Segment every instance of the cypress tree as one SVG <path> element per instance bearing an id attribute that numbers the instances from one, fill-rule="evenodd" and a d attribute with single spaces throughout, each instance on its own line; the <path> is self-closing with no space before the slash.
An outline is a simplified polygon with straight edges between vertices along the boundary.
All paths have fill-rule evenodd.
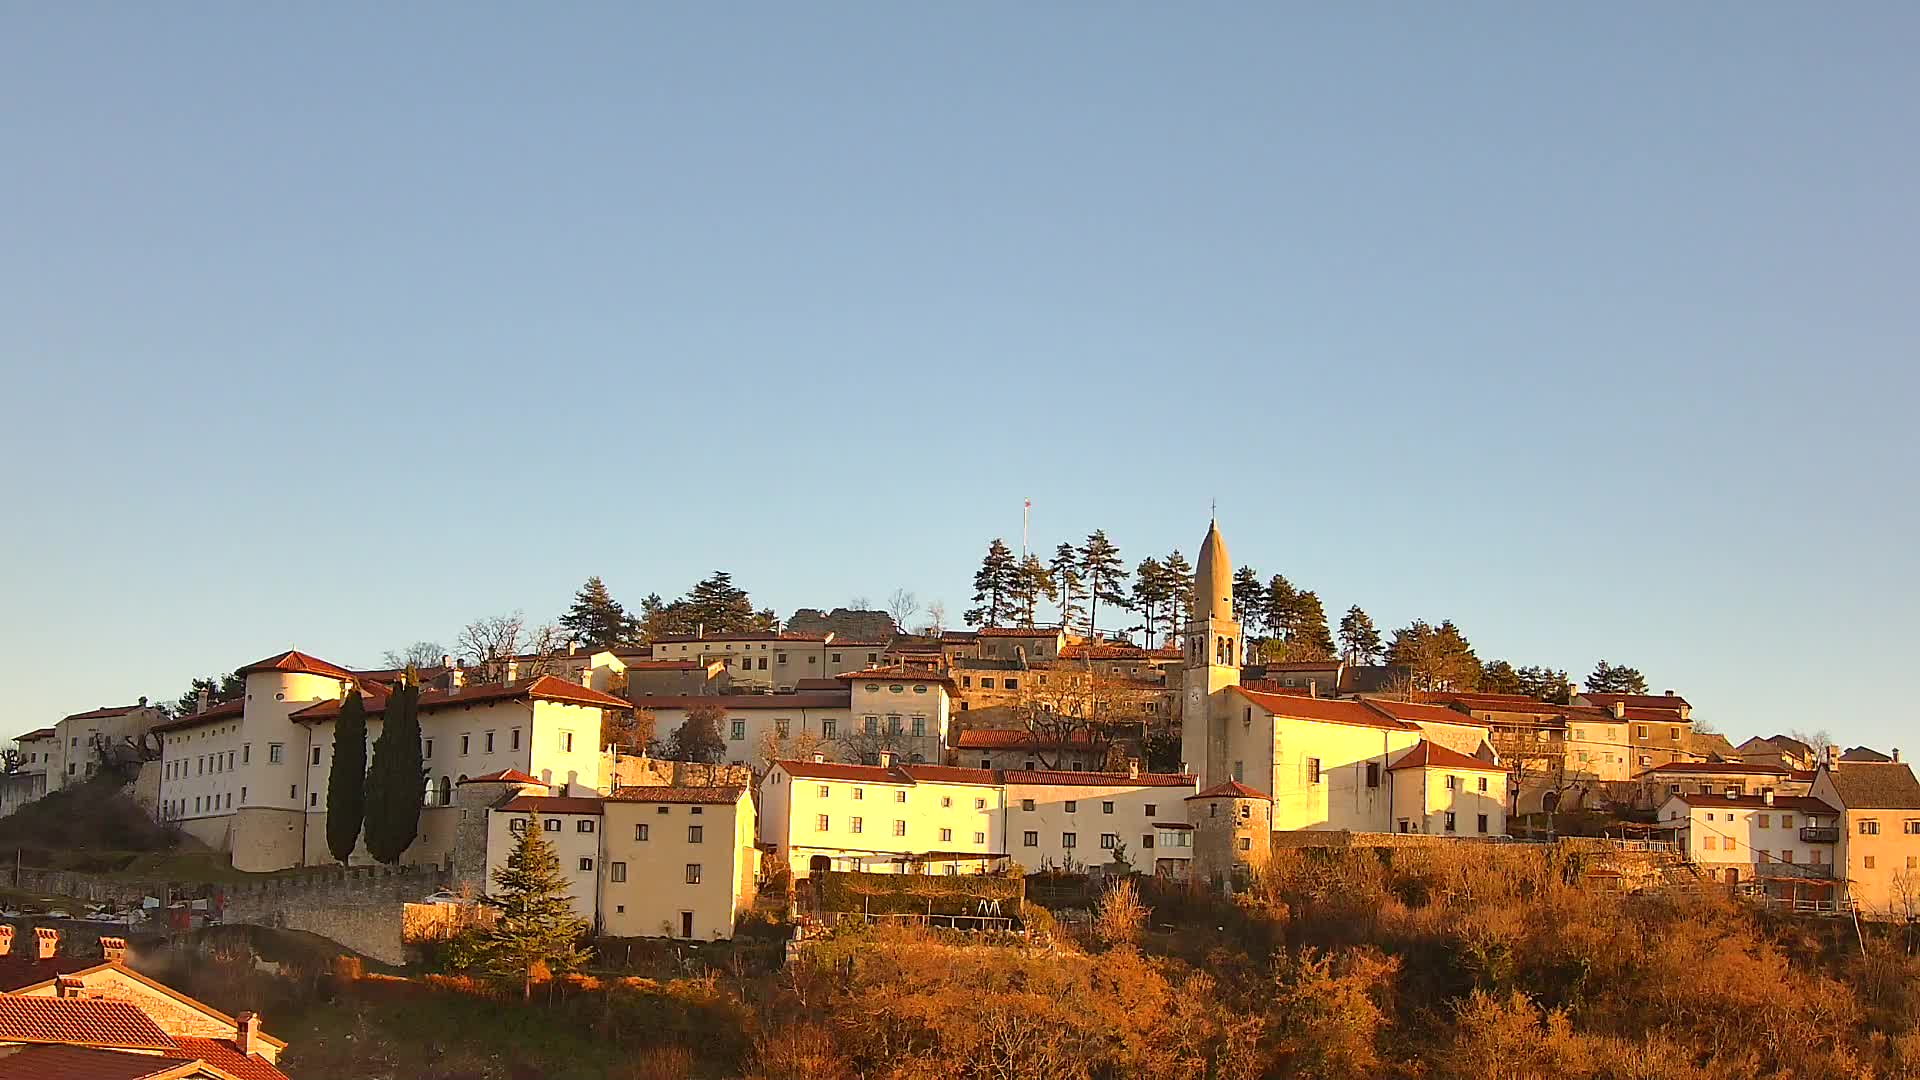
<path id="1" fill-rule="evenodd" d="M 417 706 L 420 691 L 417 672 L 410 668 L 389 697 L 381 733 L 374 743 L 372 764 L 367 774 L 365 837 L 369 853 L 381 863 L 394 864 L 417 837 L 426 772 L 423 764 Z"/>
<path id="2" fill-rule="evenodd" d="M 534 973 L 539 966 L 558 973 L 584 964 L 589 954 L 580 943 L 589 926 L 574 910 L 569 887 L 553 845 L 546 841 L 536 821 L 527 821 L 519 836 L 519 842 L 505 864 L 492 874 L 495 887 L 483 901 L 500 912 L 496 925 L 485 931 L 478 945 L 482 969 L 498 977 L 516 977 L 522 981 L 524 999 L 530 999 Z"/>
<path id="3" fill-rule="evenodd" d="M 357 686 L 351 686 L 342 703 L 335 729 L 334 750 L 328 779 L 326 836 L 329 849 L 339 863 L 347 863 L 355 847 L 365 817 L 367 774 L 366 717 L 362 695 Z"/>

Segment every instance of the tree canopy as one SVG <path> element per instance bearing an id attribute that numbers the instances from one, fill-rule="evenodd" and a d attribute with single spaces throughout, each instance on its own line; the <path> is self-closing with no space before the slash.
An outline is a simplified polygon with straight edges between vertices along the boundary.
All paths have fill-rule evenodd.
<path id="1" fill-rule="evenodd" d="M 666 756 L 675 760 L 710 763 L 718 762 L 726 752 L 726 744 L 719 726 L 726 720 L 724 708 L 714 704 L 696 703 L 687 709 L 684 720 L 669 736 L 666 748 Z"/>
<path id="2" fill-rule="evenodd" d="M 601 578 L 597 575 L 589 578 L 575 595 L 571 608 L 559 618 L 559 626 L 574 641 L 587 648 L 598 649 L 634 643 L 639 639 L 639 621 L 628 614 L 624 607 L 614 599 Z"/>
<path id="3" fill-rule="evenodd" d="M 1586 680 L 1585 693 L 1645 694 L 1649 691 L 1647 681 L 1640 671 L 1632 667 L 1611 665 L 1602 658 Z"/>
<path id="4" fill-rule="evenodd" d="M 333 751 L 328 778 L 326 836 L 329 851 L 339 863 L 347 864 L 356 846 L 363 825 L 366 807 L 367 761 L 367 724 L 363 698 L 358 686 L 350 686 L 342 702 L 333 737 Z"/>
<path id="5" fill-rule="evenodd" d="M 963 613 L 965 623 L 977 626 L 997 627 L 1012 622 L 1018 610 L 1021 567 L 1003 540 L 997 537 L 991 541 L 973 582 L 975 591 L 973 597 L 976 606 Z"/>
<path id="6" fill-rule="evenodd" d="M 1474 691 L 1477 687 L 1481 672 L 1481 665 L 1470 644 L 1449 619 L 1436 626 L 1418 620 L 1395 631 L 1387 652 L 1387 663 L 1409 668 L 1413 689 L 1424 691 Z"/>
<path id="7" fill-rule="evenodd" d="M 1103 530 L 1097 530 L 1088 536 L 1079 551 L 1079 568 L 1091 599 L 1088 624 L 1090 636 L 1098 634 L 1099 605 L 1103 602 L 1124 608 L 1128 599 L 1121 590 L 1125 587 L 1128 576 L 1117 547 L 1110 542 Z"/>
<path id="8" fill-rule="evenodd" d="M 1381 634 L 1369 615 L 1356 604 L 1348 609 L 1340 624 L 1340 639 L 1343 652 L 1350 664 L 1370 664 L 1376 662 L 1383 653 L 1384 648 Z"/>
<path id="9" fill-rule="evenodd" d="M 500 913 L 494 925 L 481 933 L 478 952 L 481 969 L 497 977 L 520 979 L 524 998 L 530 998 L 534 977 L 539 971 L 562 972 L 581 967 L 591 954 L 582 943 L 588 931 L 588 923 L 574 911 L 569 883 L 563 873 L 555 847 L 547 841 L 536 821 L 523 823 L 515 846 L 504 865 L 492 872 L 493 886 L 483 901 Z"/>
<path id="10" fill-rule="evenodd" d="M 372 763 L 367 773 L 365 837 L 368 853 L 382 863 L 395 864 L 418 835 L 419 818 L 426 780 L 417 707 L 420 691 L 417 674 L 410 671 L 397 683 L 387 701 L 379 737 L 375 740 Z"/>

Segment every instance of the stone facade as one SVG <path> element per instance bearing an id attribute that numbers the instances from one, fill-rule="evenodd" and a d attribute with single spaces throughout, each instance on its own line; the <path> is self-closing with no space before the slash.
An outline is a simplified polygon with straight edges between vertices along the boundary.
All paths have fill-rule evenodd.
<path id="1" fill-rule="evenodd" d="M 426 867 L 355 867 L 292 873 L 259 883 L 234 886 L 225 891 L 224 921 L 311 932 L 386 964 L 401 965 L 409 960 L 402 940 L 403 904 L 420 899 L 444 883 L 444 874 Z"/>

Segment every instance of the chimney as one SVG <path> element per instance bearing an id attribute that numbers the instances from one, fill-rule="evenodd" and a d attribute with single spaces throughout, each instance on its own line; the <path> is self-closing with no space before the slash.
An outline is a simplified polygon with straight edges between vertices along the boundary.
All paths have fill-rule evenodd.
<path id="1" fill-rule="evenodd" d="M 894 763 L 894 754 L 890 751 L 882 751 L 879 755 L 879 763 L 882 768 L 890 768 Z"/>
<path id="2" fill-rule="evenodd" d="M 1672 697 L 1677 696 L 1675 689 L 1666 689 L 1663 694 L 1668 697 Z"/>
<path id="3" fill-rule="evenodd" d="M 1763 804 L 1770 807 L 1774 805 L 1774 793 L 1773 789 L 1769 788 L 1762 791 Z"/>
<path id="4" fill-rule="evenodd" d="M 567 650 L 569 656 L 576 655 L 578 648 L 578 644 L 577 639 L 569 639 Z"/>
<path id="5" fill-rule="evenodd" d="M 1738 798 L 1740 793 L 1737 789 L 1728 789 L 1725 793 L 1725 797 L 1729 800 L 1734 800 Z"/>
<path id="6" fill-rule="evenodd" d="M 104 960 L 109 963 L 124 963 L 127 948 L 126 939 L 119 937 L 111 937 L 103 936 L 99 940 Z"/>
<path id="7" fill-rule="evenodd" d="M 704 621 L 702 621 L 697 624 L 696 633 L 696 639 L 704 639 Z"/>
<path id="8" fill-rule="evenodd" d="M 16 929 L 10 924 L 0 924 L 0 956 L 6 956 L 11 954 L 11 949 Z"/>
<path id="9" fill-rule="evenodd" d="M 593 668 L 589 667 L 583 667 L 580 673 L 580 682 L 583 687 L 591 688 Z"/>
<path id="10" fill-rule="evenodd" d="M 442 654 L 440 665 L 444 669 L 452 669 L 452 660 L 449 654 Z"/>
<path id="11" fill-rule="evenodd" d="M 1569 704 L 1580 696 L 1580 688 L 1578 682 L 1570 681 L 1566 685 Z"/>
<path id="12" fill-rule="evenodd" d="M 138 707 L 143 709 L 147 707 L 148 703 L 148 698 L 143 695 L 138 698 Z"/>
<path id="13" fill-rule="evenodd" d="M 239 1014 L 236 1019 L 235 1043 L 239 1052 L 245 1055 L 251 1055 L 257 1052 L 256 1043 L 261 1036 L 260 1019 L 256 1012 L 248 1011 Z"/>
<path id="14" fill-rule="evenodd" d="M 195 714 L 203 713 L 208 710 L 209 704 L 210 694 L 208 689 L 202 688 L 198 693 L 196 701 Z"/>
<path id="15" fill-rule="evenodd" d="M 1317 698 L 1317 680 L 1309 679 L 1309 698 Z"/>
<path id="16" fill-rule="evenodd" d="M 1891 749 L 1891 761 L 1897 763 L 1901 761 L 1899 748 L 1896 747 Z"/>
<path id="17" fill-rule="evenodd" d="M 825 756 L 821 753 L 814 753 L 811 760 L 815 763 L 825 763 Z"/>
<path id="18" fill-rule="evenodd" d="M 60 937 L 60 931 L 55 928 L 35 928 L 35 934 L 37 950 L 37 958 L 41 960 L 51 959 L 57 956 Z"/>
<path id="19" fill-rule="evenodd" d="M 1824 760 L 1831 767 L 1837 767 L 1840 763 L 1840 748 L 1836 745 L 1830 745 L 1825 748 L 1825 755 Z"/>
<path id="20" fill-rule="evenodd" d="M 1612 706 L 1612 713 L 1615 719 L 1624 719 L 1624 714 L 1626 706 L 1624 700 L 1616 700 Z"/>
<path id="21" fill-rule="evenodd" d="M 1140 776 L 1141 766 L 1140 760 L 1136 757 L 1130 757 L 1128 760 L 1128 775 L 1130 780 L 1138 780 Z"/>
<path id="22" fill-rule="evenodd" d="M 505 681 L 510 682 L 517 681 L 519 672 L 519 663 L 517 658 L 509 658 L 506 664 L 505 673 Z"/>
<path id="23" fill-rule="evenodd" d="M 56 998 L 79 998 L 85 996 L 86 985 L 83 979 L 77 976 L 64 974 L 56 976 Z"/>
<path id="24" fill-rule="evenodd" d="M 464 687 L 467 673 L 464 659 L 457 660 L 454 668 L 449 674 L 449 692 L 456 692 Z"/>

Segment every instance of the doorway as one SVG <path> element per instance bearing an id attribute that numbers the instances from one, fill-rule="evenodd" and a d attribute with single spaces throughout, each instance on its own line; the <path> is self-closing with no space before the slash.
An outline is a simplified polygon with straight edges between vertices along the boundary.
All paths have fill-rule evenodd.
<path id="1" fill-rule="evenodd" d="M 693 938 L 693 925 L 694 913 L 690 911 L 681 911 L 681 936 L 684 938 Z"/>

